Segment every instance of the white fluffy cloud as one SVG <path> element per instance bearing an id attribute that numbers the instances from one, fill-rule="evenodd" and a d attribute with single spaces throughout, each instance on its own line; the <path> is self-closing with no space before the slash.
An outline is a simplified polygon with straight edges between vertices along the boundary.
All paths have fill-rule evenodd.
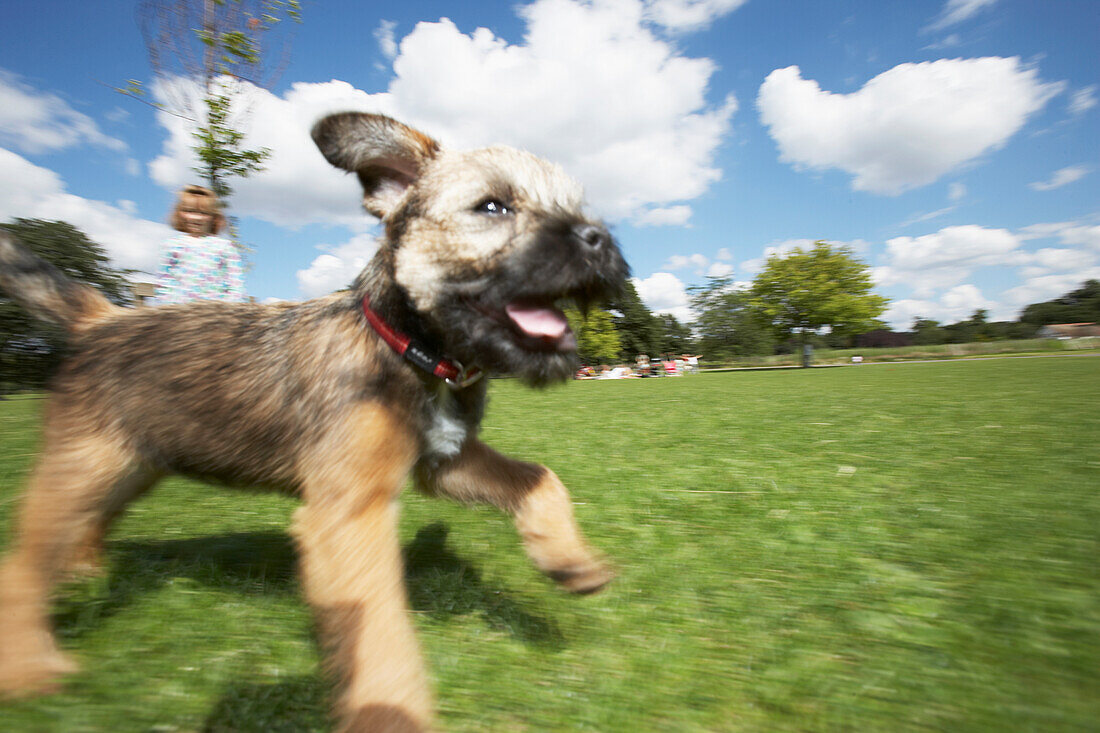
<path id="1" fill-rule="evenodd" d="M 98 146 L 121 152 L 127 150 L 127 145 L 122 141 L 104 134 L 91 118 L 73 109 L 60 97 L 33 89 L 11 73 L 0 70 L 0 141 L 23 152 L 32 154 L 58 150 L 83 144 Z"/>
<path id="2" fill-rule="evenodd" d="M 377 249 L 377 242 L 373 233 L 368 232 L 354 236 L 350 241 L 335 247 L 320 247 L 326 252 L 313 260 L 308 269 L 297 272 L 297 278 L 300 290 L 308 298 L 317 297 L 348 286 L 369 261 Z"/>
<path id="3" fill-rule="evenodd" d="M 81 230 L 105 249 L 117 267 L 153 270 L 157 265 L 160 244 L 174 232 L 165 224 L 133 217 L 133 202 L 123 201 L 112 204 L 82 198 L 66 192 L 64 184 L 54 172 L 35 165 L 13 152 L 0 148 L 0 219 L 19 217 L 66 221 Z"/>
<path id="4" fill-rule="evenodd" d="M 740 266 L 741 270 L 749 275 L 754 276 L 761 271 L 769 258 L 776 255 L 784 257 L 797 249 L 807 250 L 813 247 L 815 240 L 807 239 L 791 239 L 766 246 L 760 257 L 755 258 L 742 262 Z"/>
<path id="5" fill-rule="evenodd" d="M 375 39 L 379 45 L 379 49 L 384 57 L 391 60 L 397 56 L 397 45 L 394 34 L 396 26 L 396 22 L 383 19 L 373 33 Z"/>
<path id="6" fill-rule="evenodd" d="M 1088 268 L 1096 263 L 1098 254 L 1081 249 L 1058 248 L 1042 248 L 1030 254 L 1029 257 L 1031 264 L 1023 269 L 1022 273 L 1029 278 L 1056 272 L 1064 272 L 1078 271 Z"/>
<path id="7" fill-rule="evenodd" d="M 672 255 L 662 267 L 666 270 L 677 270 L 691 267 L 696 273 L 701 273 L 709 264 L 709 260 L 706 256 L 697 253 L 690 255 Z"/>
<path id="8" fill-rule="evenodd" d="M 1006 229 L 990 229 L 974 225 L 949 226 L 936 233 L 917 237 L 897 237 L 887 241 L 887 255 L 892 266 L 902 270 L 916 270 L 958 266 L 974 266 L 996 264 L 1003 261 L 1004 257 L 1019 246 L 1019 239 Z"/>
<path id="9" fill-rule="evenodd" d="M 978 308 L 988 309 L 993 320 L 1015 319 L 1021 306 L 1063 295 L 1087 279 L 1100 277 L 1100 226 L 1069 222 L 1034 224 L 1015 232 L 969 225 L 944 228 L 937 232 L 919 237 L 900 237 L 888 240 L 883 265 L 872 270 L 879 286 L 899 286 L 911 289 L 914 297 L 894 300 L 883 318 L 897 328 L 907 328 L 916 316 L 951 322 L 968 316 Z M 987 298 L 972 284 L 963 282 L 983 267 L 1015 266 L 1023 284 Z M 1023 244 L 1038 239 L 1054 240 L 1063 246 L 1026 250 Z"/>
<path id="10" fill-rule="evenodd" d="M 672 44 L 655 36 L 645 22 L 645 6 L 635 0 L 582 3 L 569 0 L 540 0 L 519 10 L 527 26 L 523 44 L 509 44 L 482 27 L 467 36 L 448 20 L 420 24 L 402 40 L 390 90 L 399 113 L 450 143 L 469 147 L 501 141 L 553 159 L 584 183 L 592 206 L 609 218 L 641 217 L 649 209 L 696 198 L 721 176 L 712 161 L 737 106 L 732 96 L 717 106 L 707 104 L 707 84 L 716 67 L 711 60 L 686 58 Z"/>
<path id="11" fill-rule="evenodd" d="M 653 313 L 670 313 L 682 322 L 690 322 L 693 318 L 689 303 L 689 299 L 684 283 L 673 274 L 665 272 L 658 272 L 646 279 L 631 278 L 640 298 Z"/>
<path id="12" fill-rule="evenodd" d="M 679 226 L 686 225 L 691 218 L 692 210 L 690 206 L 684 205 L 677 205 L 669 207 L 648 209 L 633 218 L 632 223 L 636 226 Z"/>
<path id="13" fill-rule="evenodd" d="M 672 255 L 662 266 L 662 270 L 678 270 L 688 268 L 697 276 L 718 277 L 727 277 L 733 274 L 735 268 L 727 262 L 719 261 L 712 262 L 709 258 L 704 255 L 698 253 L 690 255 Z M 729 251 L 723 248 L 718 254 L 717 260 L 729 260 Z"/>
<path id="14" fill-rule="evenodd" d="M 986 298 L 977 287 L 971 284 L 963 284 L 950 289 L 937 299 L 902 299 L 893 301 L 881 318 L 897 330 L 909 330 L 915 318 L 926 318 L 945 323 L 951 323 L 966 319 L 979 309 L 989 310 L 989 320 L 1008 320 L 1014 318 L 1014 311 Z"/>
<path id="15" fill-rule="evenodd" d="M 1018 308 L 1033 303 L 1049 300 L 1063 295 L 1075 289 L 1088 279 L 1100 279 L 1100 268 L 1096 266 L 1070 273 L 1050 274 L 1032 277 L 1025 280 L 1024 284 L 1005 291 L 1001 297 L 1008 303 L 1014 304 Z"/>
<path id="16" fill-rule="evenodd" d="M 556 161 L 585 185 L 588 199 L 598 213 L 613 220 L 631 219 L 640 224 L 685 224 L 692 215 L 687 202 L 703 193 L 721 175 L 713 161 L 738 105 L 732 96 L 714 105 L 707 101 L 707 86 L 716 66 L 707 58 L 686 58 L 672 43 L 655 35 L 649 15 L 664 3 L 643 4 L 640 0 L 540 0 L 519 9 L 527 29 L 522 43 L 510 44 L 483 27 L 466 35 L 450 19 L 420 23 L 400 41 L 393 64 L 394 78 L 387 92 L 369 95 L 337 80 L 322 84 L 296 84 L 282 97 L 253 89 L 247 145 L 272 149 L 265 171 L 235 184 L 235 212 L 286 225 L 323 221 L 364 221 L 354 180 L 329 168 L 313 147 L 307 134 L 312 123 L 324 113 L 340 109 L 384 112 L 415 125 L 449 145 L 466 148 L 495 143 L 511 144 Z M 163 114 L 161 121 L 172 135 L 151 170 L 158 183 L 173 187 L 192 179 L 191 139 L 180 121 Z"/>
<path id="17" fill-rule="evenodd" d="M 1046 191 L 1056 189 L 1074 182 L 1082 178 L 1090 172 L 1089 167 L 1078 165 L 1059 169 L 1052 174 L 1049 181 L 1039 181 L 1030 183 L 1028 187 L 1038 191 Z"/>
<path id="18" fill-rule="evenodd" d="M 680 33 L 697 30 L 708 25 L 717 18 L 741 7 L 748 0 L 647 0 L 645 4 L 645 15 L 647 19 L 671 32 Z"/>
<path id="19" fill-rule="evenodd" d="M 734 272 L 734 268 L 731 264 L 724 262 L 714 262 L 706 269 L 706 276 L 714 278 L 723 278 L 731 276 Z"/>
<path id="20" fill-rule="evenodd" d="M 989 57 L 973 59 L 945 59 L 932 62 L 901 64 L 875 77 L 853 94 L 824 92 L 814 80 L 804 79 L 797 65 L 772 71 L 760 88 L 757 100 L 761 120 L 779 147 L 781 159 L 800 169 L 823 170 L 837 168 L 853 175 L 852 189 L 891 195 L 929 183 L 989 151 L 1003 146 L 1044 103 L 1064 88 L 1064 83 L 1042 83 L 1036 70 L 1021 63 L 1018 58 Z"/>
<path id="21" fill-rule="evenodd" d="M 975 225 L 945 227 L 936 233 L 915 237 L 897 237 L 887 241 L 885 264 L 872 271 L 878 285 L 908 285 L 918 297 L 926 297 L 936 290 L 956 285 L 968 277 L 976 268 L 1004 264 L 1025 264 L 1028 258 L 1019 248 L 1022 240 L 1007 230 L 983 228 Z"/>
<path id="22" fill-rule="evenodd" d="M 1049 238 L 1056 238 L 1060 244 L 1066 246 L 1086 246 L 1100 252 L 1100 225 L 1093 225 L 1074 222 L 1056 222 L 1036 224 L 1024 228 L 1017 233 L 1021 239 L 1026 240 Z"/>

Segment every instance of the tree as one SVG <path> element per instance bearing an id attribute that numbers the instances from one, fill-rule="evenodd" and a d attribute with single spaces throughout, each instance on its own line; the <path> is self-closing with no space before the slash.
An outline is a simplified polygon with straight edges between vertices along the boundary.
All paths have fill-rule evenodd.
<path id="1" fill-rule="evenodd" d="M 877 317 L 885 310 L 888 300 L 870 292 L 873 286 L 869 266 L 855 258 L 853 251 L 847 246 L 833 246 L 819 239 L 808 252 L 799 247 L 786 256 L 772 254 L 753 282 L 751 290 L 751 303 L 762 312 L 778 340 L 795 339 L 800 345 L 805 344 L 810 335 L 827 326 L 836 334 L 852 335 L 880 327 Z"/>
<path id="2" fill-rule="evenodd" d="M 934 345 L 946 343 L 947 339 L 947 334 L 938 321 L 918 317 L 914 319 L 912 328 L 913 340 L 914 344 L 921 345 Z"/>
<path id="3" fill-rule="evenodd" d="M 658 353 L 683 354 L 693 350 L 693 341 L 691 329 L 687 325 L 680 322 L 674 315 L 666 313 L 654 315 L 660 326 L 661 331 L 658 346 Z"/>
<path id="4" fill-rule="evenodd" d="M 132 299 L 128 284 L 120 272 L 110 267 L 108 257 L 102 248 L 90 240 L 81 232 L 65 222 L 21 219 L 15 220 L 0 227 L 18 238 L 22 244 L 39 256 L 55 265 L 71 278 L 88 284 L 98 289 L 110 300 L 118 304 L 129 304 Z M 38 388 L 43 386 L 64 352 L 65 336 L 61 328 L 34 318 L 21 307 L 0 294 L 0 390 Z"/>
<path id="5" fill-rule="evenodd" d="M 984 324 L 984 331 L 987 337 L 992 340 L 1025 339 L 1034 338 L 1038 330 L 1037 326 L 1028 323 L 1015 321 L 997 321 Z"/>
<path id="6" fill-rule="evenodd" d="M 750 293 L 745 289 L 735 287 L 730 278 L 712 278 L 705 286 L 693 286 L 688 289 L 692 308 L 698 317 L 693 323 L 698 351 L 711 359 L 770 354 L 774 352 L 775 340 L 761 312 L 752 304 Z"/>
<path id="7" fill-rule="evenodd" d="M 1029 305 L 1023 311 L 1020 320 L 1038 327 L 1049 324 L 1064 323 L 1100 322 L 1100 280 L 1091 279 L 1084 282 L 1079 288 L 1053 300 Z"/>
<path id="8" fill-rule="evenodd" d="M 288 56 L 290 39 L 284 17 L 300 22 L 300 0 L 141 0 L 138 6 L 138 17 L 153 73 L 161 84 L 160 90 L 165 102 L 156 106 L 193 124 L 194 148 L 201 165 L 194 169 L 224 202 L 232 193 L 230 177 L 246 177 L 261 169 L 270 152 L 266 149 L 243 149 L 245 106 L 239 103 L 242 85 L 246 82 L 263 89 L 271 86 L 280 74 Z M 130 80 L 122 92 L 138 98 L 144 97 L 144 87 L 140 81 Z M 196 99 L 190 87 L 179 80 L 186 80 L 200 88 L 201 98 Z"/>
<path id="9" fill-rule="evenodd" d="M 586 316 L 576 309 L 570 308 L 565 311 L 567 319 L 577 338 L 578 344 L 578 354 L 582 362 L 591 365 L 617 362 L 621 347 L 621 342 L 611 314 L 607 310 L 591 307 Z"/>
<path id="10" fill-rule="evenodd" d="M 656 354 L 659 350 L 663 327 L 661 323 L 644 304 L 638 295 L 633 283 L 628 280 L 619 295 L 608 302 L 608 309 L 613 312 L 613 321 L 620 340 L 619 361 L 631 363 L 638 354 Z"/>

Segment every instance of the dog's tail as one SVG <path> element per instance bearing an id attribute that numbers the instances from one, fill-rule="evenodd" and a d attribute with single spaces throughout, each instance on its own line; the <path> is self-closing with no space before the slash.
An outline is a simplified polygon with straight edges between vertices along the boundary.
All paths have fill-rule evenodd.
<path id="1" fill-rule="evenodd" d="M 71 331 L 78 331 L 84 326 L 110 314 L 118 308 L 95 289 L 70 279 L 58 268 L 33 254 L 8 233 L 0 229 L 0 289 L 33 315 L 62 326 Z"/>

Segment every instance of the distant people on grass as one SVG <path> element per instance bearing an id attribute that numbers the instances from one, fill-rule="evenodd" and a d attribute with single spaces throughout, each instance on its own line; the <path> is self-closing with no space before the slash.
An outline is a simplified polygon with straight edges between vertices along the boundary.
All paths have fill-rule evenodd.
<path id="1" fill-rule="evenodd" d="M 651 360 L 648 355 L 640 354 L 636 357 L 634 369 L 628 364 L 620 364 L 614 367 L 604 364 L 595 369 L 587 365 L 583 365 L 574 373 L 574 379 L 618 379 L 663 376 L 680 376 L 698 371 L 699 355 L 684 354 L 680 355 L 666 354 Z"/>
<path id="2" fill-rule="evenodd" d="M 613 379 L 636 378 L 638 377 L 631 368 L 631 367 L 625 364 L 620 364 L 614 367 L 607 365 L 600 365 L 598 372 L 587 366 L 582 366 L 574 375 L 574 379 L 597 379 L 602 380 Z"/>
<path id="3" fill-rule="evenodd" d="M 156 304 L 174 304 L 203 299 L 242 303 L 246 298 L 243 280 L 243 267 L 241 253 L 233 242 L 217 235 L 225 228 L 227 222 L 214 191 L 200 186 L 190 185 L 180 191 L 177 202 L 170 216 L 170 225 L 180 233 L 163 243 L 162 261 L 156 286 Z"/>
<path id="4" fill-rule="evenodd" d="M 620 364 L 612 369 L 606 378 L 611 379 L 635 378 L 637 377 L 628 365 L 624 364 Z"/>

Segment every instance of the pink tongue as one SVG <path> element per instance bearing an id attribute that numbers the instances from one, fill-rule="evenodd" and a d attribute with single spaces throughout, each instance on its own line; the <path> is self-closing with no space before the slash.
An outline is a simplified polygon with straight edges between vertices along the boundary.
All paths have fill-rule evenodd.
<path id="1" fill-rule="evenodd" d="M 526 307 L 513 304 L 505 305 L 505 310 L 510 319 L 526 334 L 535 338 L 558 339 L 568 330 L 568 324 L 563 314 L 555 308 Z"/>

